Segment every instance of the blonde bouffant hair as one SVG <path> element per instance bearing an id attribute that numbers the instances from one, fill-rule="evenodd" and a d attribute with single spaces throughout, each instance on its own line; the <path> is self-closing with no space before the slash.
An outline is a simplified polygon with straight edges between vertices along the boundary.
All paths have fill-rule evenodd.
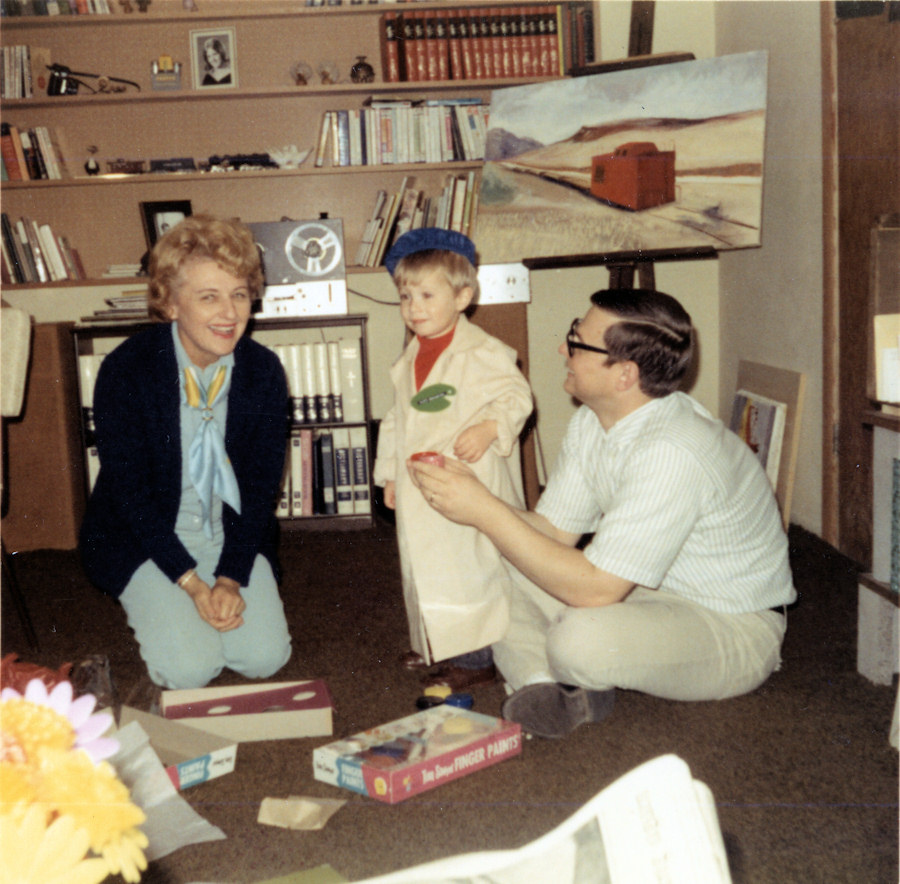
<path id="1" fill-rule="evenodd" d="M 187 217 L 164 234 L 156 243 L 149 258 L 148 271 L 150 278 L 148 300 L 148 309 L 151 317 L 159 321 L 170 321 L 170 303 L 181 282 L 181 272 L 186 263 L 195 259 L 211 259 L 222 269 L 238 279 L 245 279 L 252 298 L 259 298 L 263 288 L 263 274 L 259 251 L 249 227 L 235 219 L 220 219 L 210 215 L 199 214 Z"/>

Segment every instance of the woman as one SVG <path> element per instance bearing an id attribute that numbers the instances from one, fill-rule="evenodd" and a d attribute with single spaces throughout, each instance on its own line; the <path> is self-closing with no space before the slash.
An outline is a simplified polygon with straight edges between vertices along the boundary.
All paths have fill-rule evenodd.
<path id="1" fill-rule="evenodd" d="M 204 75 L 201 86 L 217 85 L 231 84 L 231 72 L 230 63 L 223 42 L 215 37 L 205 40 L 203 47 L 204 69 Z"/>
<path id="2" fill-rule="evenodd" d="M 245 336 L 253 301 L 263 287 L 259 255 L 250 231 L 240 223 L 199 215 L 187 218 L 160 238 L 150 255 L 149 313 L 161 322 L 130 337 L 103 360 L 95 387 L 94 412 L 100 469 L 82 529 L 81 549 L 88 576 L 98 587 L 121 601 L 154 683 L 169 688 L 203 687 L 226 666 L 248 677 L 268 677 L 282 667 L 290 655 L 290 640 L 276 581 L 277 523 L 273 515 L 286 453 L 288 397 L 284 372 L 275 354 Z"/>

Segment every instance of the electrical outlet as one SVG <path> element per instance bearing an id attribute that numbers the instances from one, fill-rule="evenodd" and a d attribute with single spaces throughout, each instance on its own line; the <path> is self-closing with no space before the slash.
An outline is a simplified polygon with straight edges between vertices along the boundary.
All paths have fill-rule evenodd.
<path id="1" fill-rule="evenodd" d="M 506 264 L 486 264 L 481 266 L 478 271 L 478 276 L 480 289 L 479 304 L 523 303 L 530 303 L 530 273 L 527 267 L 521 263 L 510 263 Z"/>

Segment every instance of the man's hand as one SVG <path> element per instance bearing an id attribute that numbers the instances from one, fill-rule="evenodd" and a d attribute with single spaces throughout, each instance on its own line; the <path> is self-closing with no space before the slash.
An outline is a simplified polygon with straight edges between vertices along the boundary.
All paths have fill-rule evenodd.
<path id="1" fill-rule="evenodd" d="M 392 510 L 396 510 L 396 482 L 392 480 L 387 480 L 384 485 L 383 498 L 386 507 Z"/>
<path id="2" fill-rule="evenodd" d="M 466 429 L 459 435 L 454 445 L 453 452 L 456 457 L 467 463 L 473 463 L 479 460 L 498 437 L 497 421 L 493 420 L 485 420 Z"/>
<path id="3" fill-rule="evenodd" d="M 493 505 L 506 506 L 485 487 L 468 466 L 451 458 L 447 458 L 443 467 L 418 461 L 407 461 L 407 466 L 414 484 L 419 488 L 427 502 L 437 511 L 450 520 L 458 523 L 479 527 Z"/>

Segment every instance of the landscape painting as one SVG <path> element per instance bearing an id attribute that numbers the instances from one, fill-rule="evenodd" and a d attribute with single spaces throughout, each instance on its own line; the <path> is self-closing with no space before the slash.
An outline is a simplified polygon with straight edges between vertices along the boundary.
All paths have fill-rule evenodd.
<path id="1" fill-rule="evenodd" d="M 581 258 L 639 251 L 724 250 L 760 245 L 767 75 L 767 54 L 762 51 L 632 69 L 493 91 L 478 205 L 476 240 L 481 263 L 500 263 L 553 257 Z"/>

